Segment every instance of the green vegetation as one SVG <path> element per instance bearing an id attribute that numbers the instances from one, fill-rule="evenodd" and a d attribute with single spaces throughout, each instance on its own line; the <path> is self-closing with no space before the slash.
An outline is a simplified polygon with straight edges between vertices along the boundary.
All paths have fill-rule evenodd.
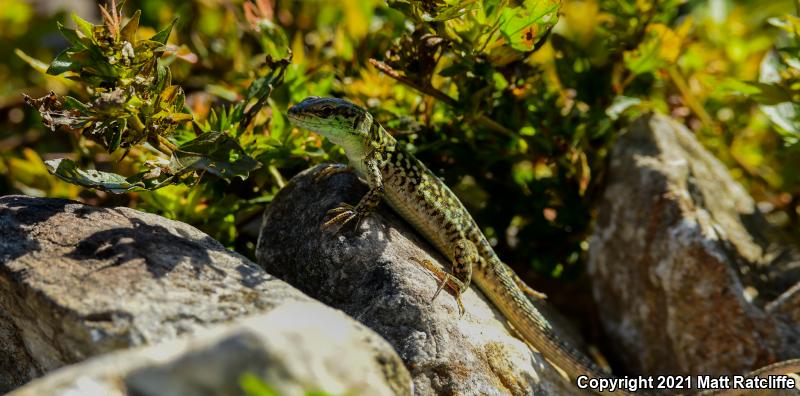
<path id="1" fill-rule="evenodd" d="M 368 108 L 386 128 L 413 147 L 417 155 L 452 186 L 496 245 L 500 256 L 524 273 L 527 267 L 553 278 L 579 275 L 595 201 L 602 189 L 606 157 L 617 133 L 634 117 L 650 111 L 664 112 L 686 124 L 771 211 L 770 220 L 781 226 L 797 230 L 800 190 L 798 149 L 800 76 L 797 9 L 792 1 L 492 0 L 289 1 L 261 0 L 234 2 L 141 0 L 106 6 L 93 23 L 63 14 L 41 17 L 23 0 L 10 0 L 0 11 L 0 55 L 9 60 L 0 66 L 0 192 L 72 198 L 100 205 L 127 205 L 193 224 L 238 251 L 252 256 L 259 215 L 290 177 L 314 164 L 344 159 L 342 151 L 316 135 L 290 127 L 285 117 L 286 108 L 309 95 L 345 97 Z M 57 28 L 64 39 L 53 43 Z"/>
<path id="2" fill-rule="evenodd" d="M 246 396 L 281 396 L 282 394 L 272 386 L 265 382 L 256 375 L 251 373 L 246 373 L 240 377 L 239 383 Z M 305 396 L 334 396 L 326 391 L 312 390 L 306 390 Z"/>

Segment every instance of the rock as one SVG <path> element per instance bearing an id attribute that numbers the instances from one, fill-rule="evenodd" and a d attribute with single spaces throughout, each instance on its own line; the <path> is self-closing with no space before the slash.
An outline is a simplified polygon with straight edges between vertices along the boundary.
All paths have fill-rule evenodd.
<path id="1" fill-rule="evenodd" d="M 8 396 L 71 395 L 191 396 L 242 395 L 242 389 L 250 379 L 246 379 L 248 375 L 258 379 L 256 386 L 269 386 L 277 394 L 289 396 L 306 395 L 308 391 L 323 391 L 333 395 L 410 395 L 412 384 L 410 376 L 399 358 L 380 337 L 341 313 L 315 302 L 288 302 L 269 312 L 230 324 L 224 324 L 191 336 L 152 346 L 116 352 L 91 359 L 83 363 L 63 368 L 12 392 Z"/>
<path id="2" fill-rule="evenodd" d="M 316 167 L 293 178 L 274 199 L 265 215 L 256 253 L 258 262 L 270 273 L 285 280 L 325 303 L 341 309 L 380 334 L 392 344 L 406 364 L 414 380 L 416 394 L 493 395 L 561 395 L 578 394 L 575 388 L 538 354 L 533 352 L 524 342 L 510 334 L 503 316 L 490 305 L 482 294 L 474 287 L 462 296 L 467 312 L 460 318 L 454 298 L 444 291 L 431 303 L 438 282 L 433 276 L 408 258 L 430 259 L 444 266 L 446 261 L 384 205 L 363 221 L 360 230 L 339 235 L 320 229 L 326 211 L 343 202 L 355 203 L 366 191 L 366 186 L 351 174 L 338 174 L 317 182 L 312 180 L 322 167 Z"/>
<path id="3" fill-rule="evenodd" d="M 0 342 L 0 394 L 48 371 L 110 351 L 160 342 L 244 316 L 267 311 L 292 302 L 313 302 L 310 298 L 284 282 L 269 275 L 251 261 L 226 249 L 210 237 L 191 226 L 127 208 L 95 208 L 65 200 L 9 196 L 0 198 Z M 386 345 L 384 354 L 388 356 L 392 349 Z"/>
<path id="4" fill-rule="evenodd" d="M 36 375 L 40 370 L 27 351 L 21 336 L 6 313 L 0 310 L 0 393 L 4 393 L 9 390 L 13 389 Z"/>
<path id="5" fill-rule="evenodd" d="M 612 152 L 607 187 L 597 211 L 599 216 L 590 245 L 588 270 L 593 281 L 593 291 L 606 330 L 624 363 L 632 372 L 652 374 L 739 374 L 778 360 L 800 356 L 798 319 L 800 315 L 796 284 L 800 278 L 800 257 L 760 215 L 753 200 L 731 176 L 725 167 L 701 146 L 687 129 L 663 116 L 648 116 L 635 121 L 628 132 L 620 137 Z"/>

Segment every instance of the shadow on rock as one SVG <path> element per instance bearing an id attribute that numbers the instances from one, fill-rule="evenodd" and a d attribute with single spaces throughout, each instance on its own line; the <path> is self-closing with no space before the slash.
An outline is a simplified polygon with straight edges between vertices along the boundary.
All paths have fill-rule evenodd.
<path id="1" fill-rule="evenodd" d="M 95 270 L 100 271 L 110 267 L 122 265 L 132 260 L 144 259 L 148 270 L 154 277 L 161 277 L 173 269 L 175 265 L 186 260 L 198 272 L 205 266 L 220 274 L 224 272 L 215 267 L 203 243 L 175 235 L 162 226 L 148 224 L 138 219 L 130 219 L 130 228 L 117 228 L 95 232 L 79 242 L 73 251 L 65 256 L 78 260 L 85 260 L 96 259 L 108 261 L 106 265 Z M 214 240 L 210 237 L 206 237 L 206 245 Z"/>

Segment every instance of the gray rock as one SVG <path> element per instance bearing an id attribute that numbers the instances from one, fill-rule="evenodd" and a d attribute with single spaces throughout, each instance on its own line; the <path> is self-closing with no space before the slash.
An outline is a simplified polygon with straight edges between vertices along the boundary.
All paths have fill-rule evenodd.
<path id="1" fill-rule="evenodd" d="M 127 208 L 95 208 L 65 200 L 9 196 L 0 198 L 0 320 L 0 394 L 50 370 L 114 350 L 164 341 L 240 317 L 265 311 L 293 302 L 312 302 L 310 298 L 284 282 L 265 273 L 260 267 L 241 256 L 226 249 L 210 237 L 191 226 Z M 385 356 L 390 356 L 391 348 L 386 346 Z"/>
<path id="2" fill-rule="evenodd" d="M 275 198 L 266 214 L 257 249 L 257 260 L 270 273 L 283 279 L 323 302 L 341 309 L 385 337 L 399 353 L 413 376 L 416 394 L 495 395 L 562 395 L 577 394 L 577 390 L 538 354 L 533 352 L 524 342 L 510 334 L 503 316 L 490 305 L 482 294 L 473 286 L 462 298 L 467 312 L 461 318 L 453 297 L 444 291 L 431 303 L 438 282 L 433 276 L 408 258 L 430 259 L 449 269 L 449 264 L 384 205 L 362 222 L 360 230 L 339 235 L 320 229 L 326 211 L 343 202 L 355 203 L 366 191 L 366 187 L 353 174 L 338 174 L 316 183 L 312 178 L 321 168 L 316 167 L 293 178 Z"/>
<path id="3" fill-rule="evenodd" d="M 214 327 L 191 336 L 152 346 L 116 352 L 91 359 L 86 362 L 63 368 L 12 392 L 9 396 L 69 395 L 204 396 L 241 396 L 247 381 L 257 378 L 257 386 L 267 385 L 277 394 L 289 396 L 303 396 L 309 391 L 323 391 L 333 395 L 411 395 L 412 382 L 400 359 L 386 344 L 384 340 L 340 312 L 315 302 L 288 302 L 267 313 L 233 323 Z"/>
<path id="4" fill-rule="evenodd" d="M 593 281 L 593 292 L 605 327 L 621 358 L 633 372 L 652 374 L 709 374 L 742 373 L 775 361 L 800 356 L 798 317 L 800 313 L 796 288 L 790 288 L 800 280 L 800 257 L 760 215 L 751 197 L 731 176 L 725 167 L 699 144 L 687 129 L 663 116 L 639 118 L 617 142 L 612 152 L 607 189 L 597 211 L 599 216 L 590 247 L 589 273 Z"/>

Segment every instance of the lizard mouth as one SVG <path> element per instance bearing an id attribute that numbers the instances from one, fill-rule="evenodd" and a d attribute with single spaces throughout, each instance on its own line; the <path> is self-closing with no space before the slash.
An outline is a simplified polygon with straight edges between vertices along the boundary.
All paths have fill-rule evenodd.
<path id="1" fill-rule="evenodd" d="M 292 124 L 298 127 L 312 130 L 316 131 L 325 126 L 325 123 L 317 118 L 295 111 L 293 112 L 294 107 L 291 107 L 287 113 L 287 117 Z"/>
<path id="2" fill-rule="evenodd" d="M 290 123 L 296 127 L 307 130 L 331 139 L 336 138 L 332 132 L 334 127 L 329 120 L 322 119 L 313 115 L 299 113 L 288 113 L 287 115 Z"/>

